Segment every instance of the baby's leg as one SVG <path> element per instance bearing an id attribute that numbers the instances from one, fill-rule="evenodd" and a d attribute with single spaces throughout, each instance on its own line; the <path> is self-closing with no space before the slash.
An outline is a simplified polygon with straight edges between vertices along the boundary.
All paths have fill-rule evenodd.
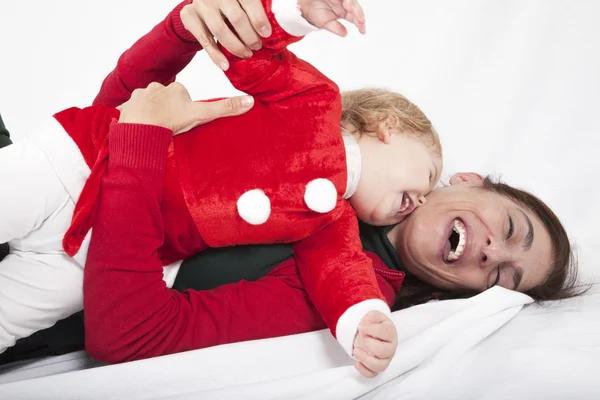
<path id="1" fill-rule="evenodd" d="M 0 243 L 22 238 L 32 231 L 39 228 L 45 220 L 63 205 L 68 195 L 46 156 L 37 146 L 28 140 L 24 140 L 0 149 L 0 172 L 2 176 L 0 188 Z"/>
<path id="2" fill-rule="evenodd" d="M 66 254 L 38 254 L 11 250 L 10 254 L 0 263 L 0 354 L 19 339 L 30 335 L 37 331 L 53 326 L 57 321 L 65 318 L 82 309 L 82 294 L 83 268 Z"/>

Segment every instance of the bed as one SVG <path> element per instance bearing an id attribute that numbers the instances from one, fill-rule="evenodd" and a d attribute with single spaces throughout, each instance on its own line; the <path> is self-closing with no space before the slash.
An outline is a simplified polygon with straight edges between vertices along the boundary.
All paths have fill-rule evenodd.
<path id="1" fill-rule="evenodd" d="M 564 222 L 577 249 L 582 281 L 591 283 L 599 281 L 600 188 L 597 184 L 600 122 L 600 27 L 597 23 L 600 3 L 592 0 L 573 2 L 563 0 L 443 1 L 362 1 L 368 17 L 368 36 L 342 40 L 319 33 L 292 48 L 336 80 L 343 90 L 365 86 L 386 86 L 404 93 L 429 115 L 441 136 L 445 155 L 444 174 L 468 170 L 498 174 L 511 184 L 532 190 L 551 205 Z M 173 398 L 232 399 L 357 399 L 600 399 L 600 292 L 595 287 L 584 297 L 544 306 L 526 305 L 527 297 L 498 288 L 471 299 L 432 303 L 394 313 L 402 340 L 392 367 L 376 380 L 360 379 L 326 331 L 229 345 L 115 366 L 101 366 L 82 352 L 6 366 L 0 370 L 0 399 L 160 399 Z M 172 8 L 177 1 L 110 0 L 94 3 L 67 0 L 60 2 L 10 0 L 0 3 L 0 15 L 11 16 L 0 24 L 2 47 L 0 110 L 16 141 L 20 132 L 34 128 L 43 117 L 68 106 L 89 104 L 106 72 L 111 70 L 120 53 Z M 223 76 L 201 56 L 179 77 L 196 99 L 233 94 Z"/>
<path id="2" fill-rule="evenodd" d="M 597 379 L 597 368 L 600 364 L 600 322 L 594 309 L 600 306 L 600 293 L 595 293 L 557 305 L 543 307 L 527 304 L 531 301 L 527 296 L 500 288 L 493 288 L 471 299 L 434 302 L 393 313 L 393 320 L 401 327 L 398 353 L 390 368 L 376 379 L 360 378 L 352 366 L 350 361 L 326 330 L 299 335 L 233 344 L 112 366 L 102 366 L 81 352 L 8 366 L 0 376 L 0 397 L 6 399 L 157 399 L 178 398 L 227 399 L 232 398 L 257 399 L 466 399 L 503 399 L 516 397 L 520 399 L 566 399 L 577 393 L 577 399 L 597 399 L 600 392 Z"/>

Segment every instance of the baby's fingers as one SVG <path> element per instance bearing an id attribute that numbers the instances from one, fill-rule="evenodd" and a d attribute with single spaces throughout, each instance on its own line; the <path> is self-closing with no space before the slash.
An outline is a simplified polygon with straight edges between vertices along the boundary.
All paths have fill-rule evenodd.
<path id="1" fill-rule="evenodd" d="M 368 370 L 374 373 L 378 373 L 384 371 L 390 363 L 390 359 L 381 359 L 367 353 L 360 348 L 356 348 L 353 354 L 356 359 L 360 363 Z M 358 371 L 362 374 L 360 370 Z"/>
<path id="2" fill-rule="evenodd" d="M 366 367 L 360 362 L 356 362 L 354 365 L 355 369 L 363 376 L 369 378 L 373 378 L 378 375 L 377 374 L 376 372 L 372 371 Z"/>
<path id="3" fill-rule="evenodd" d="M 366 34 L 366 24 L 364 12 L 358 1 L 354 0 L 346 0 L 343 2 L 343 6 L 346 12 L 346 20 L 356 26 L 361 34 Z"/>
<path id="4" fill-rule="evenodd" d="M 394 356 L 396 348 L 396 344 L 389 342 L 382 341 L 369 336 L 363 336 L 361 340 L 360 348 L 370 355 L 380 359 L 390 359 Z"/>
<path id="5" fill-rule="evenodd" d="M 364 323 L 359 326 L 359 330 L 360 334 L 378 339 L 385 342 L 397 343 L 397 332 L 395 326 L 391 320 L 388 319 L 384 321 L 379 323 Z"/>

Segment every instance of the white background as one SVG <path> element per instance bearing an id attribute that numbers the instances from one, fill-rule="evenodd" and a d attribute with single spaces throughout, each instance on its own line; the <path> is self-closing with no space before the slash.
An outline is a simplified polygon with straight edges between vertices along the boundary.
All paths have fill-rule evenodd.
<path id="1" fill-rule="evenodd" d="M 366 86 L 384 86 L 401 92 L 419 105 L 428 115 L 440 133 L 445 151 L 445 177 L 453 172 L 470 170 L 498 174 L 511 184 L 529 189 L 544 199 L 561 217 L 578 248 L 581 269 L 586 277 L 600 277 L 600 268 L 596 259 L 600 252 L 600 192 L 596 176 L 600 170 L 600 22 L 600 1 L 590 0 L 428 0 L 410 1 L 388 0 L 362 0 L 367 16 L 367 35 L 361 38 L 354 30 L 346 40 L 321 32 L 292 47 L 295 52 L 321 69 L 344 89 Z M 114 66 L 120 53 L 155 25 L 177 4 L 177 0 L 110 0 L 96 1 L 74 0 L 0 0 L 0 112 L 15 139 L 36 126 L 40 119 L 68 107 L 89 105 L 105 76 Z M 202 53 L 180 77 L 195 99 L 235 94 L 221 73 Z"/>

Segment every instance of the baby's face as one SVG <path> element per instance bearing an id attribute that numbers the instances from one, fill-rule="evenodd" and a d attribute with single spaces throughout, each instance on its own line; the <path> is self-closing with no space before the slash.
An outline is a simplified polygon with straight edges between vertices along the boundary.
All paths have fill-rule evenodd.
<path id="1" fill-rule="evenodd" d="M 435 186 L 441 174 L 442 168 L 442 158 L 434 152 L 432 147 L 411 136 L 399 134 L 393 134 L 387 144 L 376 138 L 363 136 L 359 140 L 359 145 L 361 149 L 362 169 L 359 183 L 356 192 L 350 199 L 350 203 L 357 212 L 359 219 L 370 224 L 379 226 L 395 224 L 400 222 L 417 207 L 425 203 L 425 197 Z"/>

